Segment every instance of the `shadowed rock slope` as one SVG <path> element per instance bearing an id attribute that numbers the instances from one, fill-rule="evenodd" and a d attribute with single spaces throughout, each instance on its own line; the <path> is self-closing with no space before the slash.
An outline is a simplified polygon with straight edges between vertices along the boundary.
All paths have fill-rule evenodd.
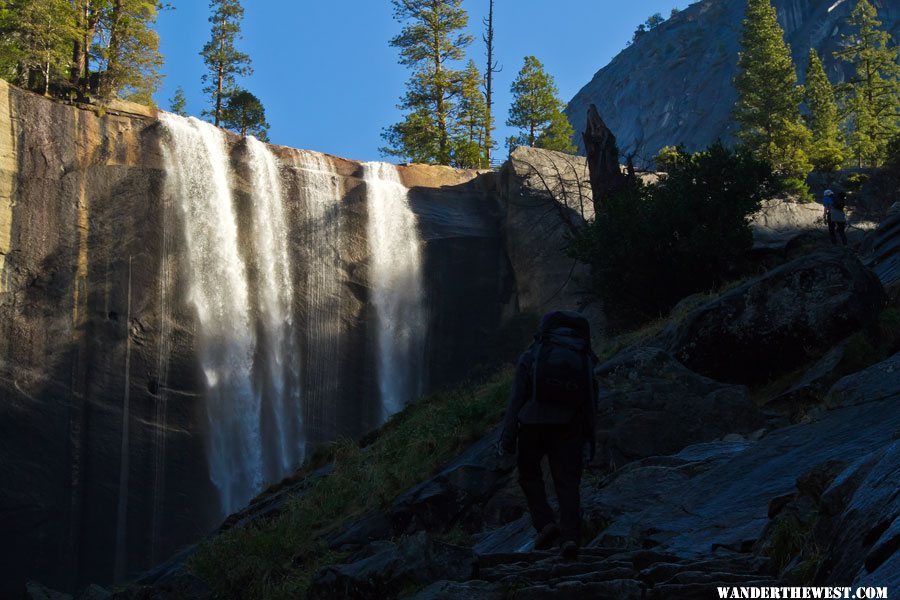
<path id="1" fill-rule="evenodd" d="M 605 597 L 644 599 L 714 598 L 716 586 L 827 585 L 831 586 L 898 586 L 896 519 L 900 513 L 896 491 L 900 485 L 900 353 L 842 378 L 807 403 L 801 416 L 761 409 L 768 397 L 764 389 L 716 381 L 689 369 L 662 345 L 667 337 L 646 337 L 597 368 L 601 386 L 598 451 L 582 483 L 584 545 L 576 561 L 533 550 L 534 533 L 516 482 L 513 463 L 495 454 L 496 428 L 426 479 L 395 496 L 384 508 L 358 514 L 327 534 L 321 543 L 341 557 L 316 572 L 307 591 L 310 598 L 356 598 L 479 599 Z M 787 295 L 812 260 L 843 264 L 869 284 L 846 289 L 850 304 L 881 294 L 879 282 L 850 255 L 838 251 L 804 256 L 730 293 L 752 297 L 754 289 L 768 280 L 770 297 Z M 177 561 L 137 586 L 116 594 L 114 598 L 175 598 L 184 593 L 210 598 L 217 582 L 199 581 Z M 721 306 L 715 299 L 680 318 L 689 324 Z M 328 467 L 292 485 L 295 494 L 329 474 Z M 266 513 L 278 500 L 244 516 L 264 527 Z M 818 307 L 830 319 L 847 309 L 837 303 Z M 761 355 L 772 349 L 760 331 L 756 349 Z M 803 314 L 788 312 L 786 318 L 803 321 Z M 834 285 L 826 277 L 819 282 L 823 288 Z"/>

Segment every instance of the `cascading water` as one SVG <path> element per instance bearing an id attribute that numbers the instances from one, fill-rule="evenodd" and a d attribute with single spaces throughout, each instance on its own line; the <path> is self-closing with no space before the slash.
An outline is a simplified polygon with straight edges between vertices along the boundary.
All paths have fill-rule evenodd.
<path id="1" fill-rule="evenodd" d="M 293 328 L 293 286 L 288 248 L 287 220 L 285 216 L 281 180 L 277 160 L 268 148 L 254 137 L 247 139 L 249 159 L 251 194 L 253 254 L 251 259 L 256 272 L 256 290 L 259 347 L 257 351 L 256 387 L 263 413 L 263 421 L 269 425 L 264 430 L 267 443 L 264 447 L 267 479 L 272 480 L 283 476 L 302 459 L 303 447 L 300 429 L 301 412 L 299 391 L 298 358 Z"/>
<path id="2" fill-rule="evenodd" d="M 209 424 L 208 441 L 208 457 L 211 479 L 219 491 L 222 511 L 227 514 L 242 506 L 262 486 L 263 478 L 260 426 L 260 400 L 252 388 L 251 379 L 256 341 L 251 321 L 246 269 L 238 251 L 238 232 L 228 174 L 228 159 L 223 132 L 211 125 L 193 118 L 187 120 L 163 113 L 161 120 L 168 133 L 164 149 L 170 189 L 181 212 L 187 249 L 187 267 L 190 279 L 189 300 L 196 310 L 198 321 L 199 359 L 206 381 L 206 406 Z"/>
<path id="3" fill-rule="evenodd" d="M 344 189 L 331 161 L 321 153 L 299 152 L 296 161 L 297 175 L 304 212 L 303 219 L 303 262 L 309 266 L 305 280 L 306 303 L 305 308 L 306 320 L 303 338 L 305 363 L 304 378 L 304 420 L 310 436 L 316 441 L 330 440 L 339 433 L 336 410 L 340 403 L 341 359 L 342 338 L 344 334 L 342 322 L 343 287 L 340 261 L 341 205 Z"/>
<path id="4" fill-rule="evenodd" d="M 387 418 L 423 392 L 424 339 L 427 323 L 419 237 L 416 218 L 409 206 L 407 189 L 402 183 L 395 166 L 387 163 L 365 163 L 364 168 L 368 207 L 368 236 L 370 252 L 370 278 L 376 325 L 378 381 L 383 419 Z"/>
<path id="5" fill-rule="evenodd" d="M 267 483 L 286 475 L 302 461 L 306 442 L 331 440 L 341 429 L 343 343 L 346 335 L 343 308 L 346 301 L 341 249 L 343 182 L 328 156 L 300 151 L 289 166 L 298 196 L 286 203 L 279 160 L 264 143 L 246 137 L 243 172 L 249 193 L 238 212 L 230 178 L 230 163 L 224 132 L 202 121 L 163 114 L 160 118 L 167 133 L 163 146 L 168 176 L 168 195 L 182 222 L 185 244 L 184 264 L 189 281 L 188 300 L 197 313 L 198 358 L 205 378 L 205 403 L 209 427 L 207 444 L 210 478 L 219 491 L 222 512 L 228 514 L 241 508 Z M 395 166 L 383 163 L 364 164 L 368 209 L 368 236 L 378 382 L 382 417 L 386 419 L 423 391 L 424 335 L 427 323 L 417 222 Z M 292 229 L 288 208 L 302 221 Z M 292 257 L 300 262 L 294 271 Z"/>

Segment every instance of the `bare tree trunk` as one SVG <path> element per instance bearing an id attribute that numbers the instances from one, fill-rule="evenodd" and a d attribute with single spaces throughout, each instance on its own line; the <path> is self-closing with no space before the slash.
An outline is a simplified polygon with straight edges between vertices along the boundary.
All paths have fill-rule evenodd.
<path id="1" fill-rule="evenodd" d="M 437 31 L 435 32 L 433 49 L 434 55 L 433 60 L 435 68 L 435 84 L 436 115 L 438 123 L 439 145 L 439 164 L 445 165 L 449 165 L 449 159 L 447 121 L 446 107 L 444 98 L 445 90 L 442 80 L 442 63 L 440 53 L 440 42 Z"/>
<path id="2" fill-rule="evenodd" d="M 217 70 L 217 81 L 215 107 L 214 123 L 216 127 L 220 127 L 222 106 L 222 98 L 224 89 L 225 67 L 224 63 L 219 63 Z M 225 29 L 226 23 L 224 15 L 220 27 L 220 57 L 224 55 L 225 41 Z"/>
<path id="3" fill-rule="evenodd" d="M 626 178 L 621 169 L 619 162 L 619 153 L 614 135 L 602 120 L 595 105 L 591 104 L 589 108 L 586 130 L 583 134 L 592 191 L 595 217 L 599 216 L 603 201 L 622 188 L 626 182 Z"/>
<path id="4" fill-rule="evenodd" d="M 105 76 L 103 78 L 101 95 L 105 96 L 110 95 L 116 91 L 118 87 L 118 74 L 120 59 L 120 49 L 122 33 L 121 28 L 121 22 L 123 7 L 123 0 L 115 0 L 110 22 L 110 36 L 107 54 L 108 54 Z"/>
<path id="5" fill-rule="evenodd" d="M 73 43 L 73 62 L 70 73 L 72 83 L 76 85 L 84 92 L 90 90 L 90 48 L 101 15 L 97 8 L 92 8 L 91 0 L 80 0 L 76 5 L 76 24 L 80 35 Z"/>
<path id="6" fill-rule="evenodd" d="M 72 63 L 70 69 L 70 81 L 73 85 L 77 85 L 81 76 L 83 69 L 83 59 L 84 53 L 82 47 L 82 42 L 76 34 L 73 43 Z M 81 31 L 85 24 L 84 15 L 82 11 L 82 5 L 76 1 L 74 13 L 75 15 L 75 26 L 76 32 Z"/>
<path id="7" fill-rule="evenodd" d="M 485 139 L 484 144 L 487 166 L 490 167 L 492 158 L 493 142 L 492 136 L 493 118 L 492 108 L 493 102 L 493 97 L 492 93 L 493 85 L 493 74 L 497 70 L 493 58 L 493 49 L 494 33 L 493 22 L 494 0 L 490 0 L 489 5 L 489 14 L 485 23 L 487 27 L 487 31 L 484 39 L 487 49 L 486 92 L 486 108 Z"/>

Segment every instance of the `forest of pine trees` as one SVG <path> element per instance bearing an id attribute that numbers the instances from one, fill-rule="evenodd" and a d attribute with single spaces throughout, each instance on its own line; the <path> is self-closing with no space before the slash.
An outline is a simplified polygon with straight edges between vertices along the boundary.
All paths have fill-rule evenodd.
<path id="1" fill-rule="evenodd" d="M 747 0 L 735 86 L 739 97 L 734 112 L 739 143 L 767 162 L 784 178 L 801 183 L 812 169 L 829 172 L 848 166 L 876 167 L 886 162 L 891 144 L 900 134 L 900 70 L 897 47 L 889 32 L 884 30 L 871 0 L 857 0 L 834 58 L 843 65 L 846 80 L 830 82 L 821 57 L 810 51 L 802 85 L 770 0 Z M 154 26 L 159 12 L 172 6 L 160 0 L 9 0 L 0 3 L 0 78 L 42 94 L 81 101 L 119 97 L 151 105 L 161 82 L 162 55 Z M 402 30 L 388 43 L 399 51 L 399 62 L 410 70 L 405 92 L 399 103 L 403 119 L 383 130 L 384 154 L 411 161 L 475 168 L 489 167 L 495 147 L 494 74 L 499 71 L 494 42 L 494 0 L 488 0 L 482 35 L 486 60 L 481 69 L 472 55 L 474 38 L 467 33 L 469 21 L 462 0 L 390 0 Z M 201 81 L 209 103 L 203 114 L 215 124 L 265 138 L 268 127 L 262 102 L 240 83 L 252 73 L 250 57 L 239 49 L 243 11 L 240 0 L 210 0 L 210 36 L 201 53 L 207 70 Z M 535 146 L 574 153 L 572 131 L 553 80 L 536 57 L 528 56 L 511 86 L 512 102 L 506 124 L 518 131 L 506 144 Z M 170 102 L 171 111 L 187 115 L 185 92 L 180 87 Z M 638 30 L 648 31 L 665 22 L 661 14 L 653 14 Z"/>
<path id="2" fill-rule="evenodd" d="M 87 98 L 94 96 L 118 96 L 149 105 L 159 85 L 162 58 L 159 52 L 159 38 L 153 27 L 162 4 L 156 0 L 10 0 L 0 3 L 0 77 L 17 85 L 48 95 Z"/>
<path id="3" fill-rule="evenodd" d="M 805 86 L 798 85 L 796 68 L 770 0 L 748 0 L 741 41 L 742 49 L 739 59 L 739 72 L 734 84 L 739 96 L 734 115 L 739 127 L 737 135 L 740 142 L 757 156 L 770 162 L 778 173 L 785 178 L 801 183 L 812 169 L 829 172 L 845 166 L 874 167 L 882 165 L 886 159 L 890 142 L 900 134 L 900 71 L 897 48 L 888 32 L 882 30 L 876 9 L 869 0 L 858 0 L 848 21 L 850 31 L 843 36 L 834 58 L 846 64 L 851 75 L 846 81 L 830 82 L 818 54 L 811 49 L 807 65 Z"/>

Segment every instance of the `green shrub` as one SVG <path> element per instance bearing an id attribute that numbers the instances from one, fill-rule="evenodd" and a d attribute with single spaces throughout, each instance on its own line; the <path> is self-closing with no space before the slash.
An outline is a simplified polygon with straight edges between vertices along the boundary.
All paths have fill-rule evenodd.
<path id="1" fill-rule="evenodd" d="M 672 146 L 662 147 L 654 158 L 655 167 L 657 171 L 668 172 L 674 168 L 679 160 L 685 155 L 682 149 Z"/>
<path id="2" fill-rule="evenodd" d="M 779 190 L 783 193 L 798 201 L 807 203 L 812 202 L 814 199 L 805 180 L 797 178 L 785 178 L 778 183 Z"/>
<path id="3" fill-rule="evenodd" d="M 734 152 L 716 143 L 706 151 L 691 155 L 677 149 L 668 174 L 655 184 L 645 185 L 635 182 L 618 195 L 604 201 L 595 219 L 571 240 L 569 253 L 592 267 L 592 289 L 604 299 L 608 307 L 632 323 L 646 321 L 664 314 L 681 299 L 693 293 L 715 289 L 725 281 L 740 275 L 748 265 L 748 256 L 753 242 L 748 218 L 775 189 L 771 167 L 743 151 Z"/>
<path id="4" fill-rule="evenodd" d="M 854 192 L 858 192 L 869 179 L 869 175 L 865 173 L 852 173 L 846 178 L 845 185 L 847 191 Z"/>
<path id="5" fill-rule="evenodd" d="M 320 541 L 324 534 L 339 527 L 341 523 L 365 511 L 385 508 L 400 492 L 432 475 L 438 468 L 482 436 L 502 418 L 513 374 L 505 370 L 484 384 L 437 394 L 410 406 L 392 418 L 365 447 L 349 440 L 335 441 L 328 452 L 335 466 L 331 474 L 316 481 L 274 518 L 266 522 L 224 532 L 200 547 L 190 563 L 190 568 L 210 585 L 218 597 L 238 599 L 302 598 L 316 569 L 341 559 L 342 555 L 331 552 Z"/>

